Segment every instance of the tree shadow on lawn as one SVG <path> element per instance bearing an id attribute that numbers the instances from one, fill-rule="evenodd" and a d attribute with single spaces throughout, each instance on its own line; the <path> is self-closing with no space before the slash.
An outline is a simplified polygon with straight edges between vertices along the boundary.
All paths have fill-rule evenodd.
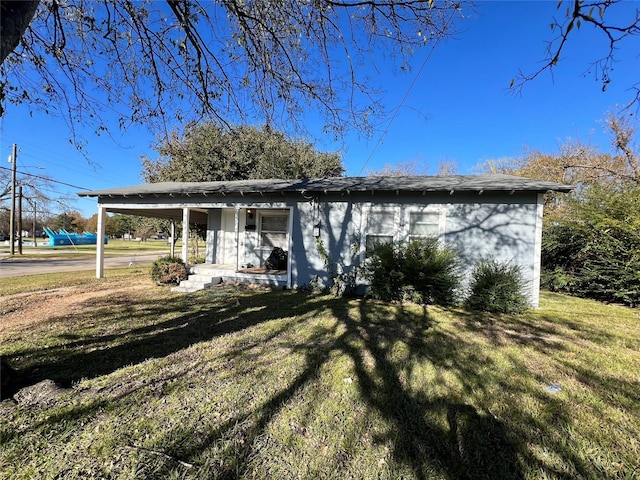
<path id="1" fill-rule="evenodd" d="M 208 451 L 219 439 L 228 437 L 231 430 L 245 424 L 240 449 L 237 442 L 231 442 L 218 457 L 231 460 L 226 464 L 198 473 L 205 478 L 237 478 L 252 477 L 252 460 L 258 453 L 266 427 L 292 399 L 308 393 L 307 386 L 319 379 L 321 368 L 335 353 L 345 355 L 352 360 L 356 376 L 354 383 L 368 408 L 379 413 L 390 426 L 388 433 L 372 439 L 380 445 L 392 445 L 394 462 L 410 467 L 416 479 L 438 478 L 459 479 L 524 479 L 518 456 L 524 447 L 514 440 L 503 422 L 453 398 L 441 397 L 428 398 L 424 392 L 412 393 L 401 378 L 408 372 L 389 358 L 395 341 L 404 341 L 409 348 L 411 360 L 430 359 L 435 365 L 458 369 L 461 378 L 466 378 L 472 388 L 482 388 L 480 376 L 475 373 L 476 365 L 456 352 L 462 345 L 446 344 L 449 339 L 429 331 L 432 320 L 424 309 L 421 316 L 397 306 L 392 307 L 360 300 L 349 304 L 343 301 L 331 301 L 327 303 L 338 321 L 332 329 L 318 332 L 297 350 L 305 355 L 305 368 L 288 385 L 249 413 L 237 415 L 215 428 L 200 442 L 187 448 L 177 443 L 167 446 L 167 451 L 182 459 L 193 459 Z M 338 472 L 353 476 L 348 470 L 352 454 L 347 447 L 333 446 L 333 454 L 323 467 L 324 476 L 337 479 Z M 324 398 L 306 398 L 314 404 L 306 409 L 306 415 L 315 416 Z M 380 316 L 380 310 L 392 314 L 392 318 Z"/>
<path id="2" fill-rule="evenodd" d="M 442 474 L 445 478 L 466 479 L 524 479 L 517 457 L 517 445 L 509 438 L 502 422 L 490 416 L 479 414 L 473 406 L 460 403 L 453 398 L 443 397 L 428 398 L 424 391 L 412 393 L 407 389 L 399 368 L 391 360 L 391 349 L 393 345 L 389 338 L 402 339 L 410 349 L 409 360 L 427 360 L 440 367 L 455 368 L 459 379 L 468 386 L 481 387 L 482 381 L 473 362 L 462 362 L 458 351 L 463 344 L 448 343 L 453 340 L 435 332 L 423 333 L 433 322 L 424 309 L 422 319 L 416 318 L 399 305 L 393 323 L 386 323 L 380 316 L 380 306 L 363 300 L 360 304 L 359 320 L 346 312 L 343 317 L 350 336 L 358 335 L 364 342 L 364 349 L 354 347 L 352 342 L 344 342 L 341 347 L 354 361 L 361 395 L 394 426 L 394 457 L 397 462 L 411 466 L 417 479 L 428 479 L 434 474 Z M 369 351 L 375 359 L 375 370 L 368 369 L 362 355 L 363 350 Z M 446 426 L 437 419 L 446 416 Z"/>
<path id="3" fill-rule="evenodd" d="M 224 463 L 197 465 L 202 478 L 236 478 L 249 475 L 268 425 L 298 395 L 319 378 L 321 369 L 334 353 L 348 356 L 353 363 L 358 391 L 368 408 L 379 413 L 392 428 L 372 440 L 380 444 L 391 444 L 394 461 L 411 469 L 418 480 L 435 477 L 451 479 L 523 479 L 523 464 L 556 478 L 569 479 L 573 475 L 552 470 L 529 452 L 523 424 L 535 431 L 550 427 L 544 420 L 530 417 L 511 425 L 453 396 L 429 395 L 421 389 L 413 391 L 406 385 L 412 363 L 428 362 L 438 369 L 453 371 L 467 392 L 483 392 L 486 379 L 480 367 L 492 368 L 489 356 L 477 356 L 462 337 L 432 328 L 434 321 L 425 309 L 419 314 L 400 305 L 391 306 L 363 300 L 346 301 L 286 292 L 274 294 L 275 300 L 259 294 L 230 299 L 222 304 L 207 305 L 206 297 L 187 297 L 198 303 L 197 309 L 187 308 L 182 297 L 170 297 L 163 306 L 151 301 L 141 305 L 148 316 L 166 314 L 167 310 L 186 308 L 185 313 L 158 323 L 130 329 L 122 343 L 108 348 L 109 343 L 120 339 L 121 334 L 76 339 L 51 351 L 18 353 L 37 358 L 25 373 L 31 383 L 50 377 L 64 384 L 113 372 L 121 367 L 168 355 L 195 344 L 286 316 L 297 317 L 330 311 L 336 319 L 335 326 L 311 333 L 302 345 L 291 345 L 295 351 L 304 355 L 304 367 L 280 389 L 248 412 L 237 413 L 188 445 L 170 439 L 188 436 L 179 425 L 165 435 L 167 442 L 159 447 L 174 458 L 189 461 L 199 458 L 222 439 L 240 435 L 238 441 L 227 442 L 218 456 Z M 550 440 L 550 448 L 575 467 L 579 474 L 588 478 L 589 470 L 562 439 Z M 350 452 L 340 448 L 327 463 L 324 472 L 338 472 L 348 467 Z M 394 342 L 402 341 L 409 351 L 406 361 L 400 362 L 392 358 Z M 553 406 L 557 420 L 569 422 L 570 415 L 558 400 Z M 263 344 L 283 333 L 292 323 L 285 322 L 260 340 Z M 238 346 L 225 354 L 231 357 L 255 347 L 255 342 Z M 169 473 L 173 464 L 167 464 L 155 475 Z M 314 415 L 314 408 L 309 408 L 306 415 Z"/>
<path id="4" fill-rule="evenodd" d="M 21 388 L 49 379 L 64 387 L 69 387 L 76 382 L 109 374 L 123 367 L 140 363 L 152 358 L 161 358 L 189 347 L 194 344 L 244 330 L 261 323 L 280 318 L 284 313 L 303 316 L 318 307 L 312 302 L 300 301 L 297 293 L 285 292 L 279 294 L 277 299 L 267 293 L 254 293 L 250 295 L 237 295 L 232 293 L 221 301 L 219 293 L 212 299 L 205 293 L 194 297 L 172 296 L 160 303 L 155 299 L 133 301 L 126 296 L 120 299 L 111 299 L 107 305 L 102 299 L 97 303 L 90 301 L 84 314 L 74 314 L 69 328 L 72 333 L 65 333 L 58 336 L 60 341 L 51 346 L 19 350 L 5 357 L 10 364 L 28 363 L 25 367 L 14 369 L 11 383 L 2 387 L 2 399 L 10 398 Z M 98 334 L 80 332 L 84 325 L 100 322 L 102 317 L 119 324 L 115 333 Z M 70 315 L 61 315 L 52 319 L 47 323 L 70 322 Z M 155 321 L 173 312 L 182 312 L 166 320 Z M 130 320 L 136 315 L 143 315 L 142 319 Z"/>

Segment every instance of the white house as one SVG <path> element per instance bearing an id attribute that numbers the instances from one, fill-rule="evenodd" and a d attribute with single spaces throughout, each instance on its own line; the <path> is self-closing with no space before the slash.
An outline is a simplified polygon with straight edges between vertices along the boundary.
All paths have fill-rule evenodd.
<path id="1" fill-rule="evenodd" d="M 437 235 L 442 241 L 459 249 L 467 275 L 476 261 L 490 257 L 520 265 L 530 288 L 529 294 L 533 305 L 538 305 L 543 203 L 543 193 L 552 191 L 569 192 L 572 186 L 505 175 L 475 175 L 469 176 L 353 177 L 294 180 L 259 180 L 189 183 L 158 183 L 78 193 L 80 196 L 97 197 L 99 214 L 98 239 L 103 239 L 106 212 L 111 212 L 171 219 L 183 222 L 182 258 L 187 259 L 188 224 L 206 225 L 206 264 L 195 266 L 195 273 L 185 285 L 189 287 L 204 286 L 220 279 L 263 281 L 294 287 L 307 285 L 315 279 L 322 285 L 331 281 L 321 250 L 325 250 L 331 260 L 347 272 L 363 260 L 367 246 L 376 241 L 403 241 L 427 235 Z M 281 271 L 266 271 L 263 265 L 274 247 L 280 247 L 288 253 L 286 265 Z M 103 277 L 104 245 L 98 243 L 96 277 Z"/>

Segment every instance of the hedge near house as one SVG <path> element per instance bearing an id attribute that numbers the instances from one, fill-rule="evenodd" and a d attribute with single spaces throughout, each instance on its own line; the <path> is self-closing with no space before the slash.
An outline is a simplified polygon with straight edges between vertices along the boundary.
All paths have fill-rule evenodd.
<path id="1" fill-rule="evenodd" d="M 524 292 L 525 283 L 519 266 L 501 262 L 494 259 L 489 259 L 477 263 L 472 271 L 468 297 L 465 301 L 465 306 L 469 311 L 481 312 L 519 314 L 524 312 L 530 308 L 530 303 Z"/>
<path id="2" fill-rule="evenodd" d="M 386 301 L 410 301 L 421 304 L 451 305 L 457 301 L 458 295 L 457 288 L 460 283 L 460 260 L 456 250 L 440 243 L 436 237 L 427 238 L 398 244 L 386 243 L 376 245 L 364 265 L 365 278 L 370 281 L 372 294 L 374 298 Z"/>

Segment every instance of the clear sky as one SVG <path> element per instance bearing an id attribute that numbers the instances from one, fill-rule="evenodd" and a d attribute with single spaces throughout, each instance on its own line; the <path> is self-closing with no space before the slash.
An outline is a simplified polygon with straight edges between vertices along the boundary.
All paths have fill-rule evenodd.
<path id="1" fill-rule="evenodd" d="M 629 89 L 640 77 L 639 38 L 628 40 L 616 54 L 620 62 L 614 71 L 611 84 L 604 93 L 593 73 L 586 73 L 591 63 L 606 54 L 607 40 L 585 24 L 570 41 L 558 66 L 525 86 L 520 96 L 507 92 L 510 81 L 520 71 L 531 73 L 538 68 L 545 57 L 546 42 L 554 38 L 549 26 L 552 17 L 562 15 L 556 8 L 557 1 L 546 2 L 495 1 L 479 3 L 475 13 L 459 25 L 460 33 L 438 45 L 431 54 L 428 48 L 415 54 L 412 72 L 395 75 L 390 62 L 378 64 L 377 80 L 385 91 L 381 100 L 389 111 L 398 107 L 414 81 L 414 85 L 394 120 L 386 119 L 372 138 L 362 138 L 356 133 L 347 135 L 344 143 L 336 144 L 320 138 L 316 144 L 323 150 L 342 149 L 346 175 L 362 175 L 386 165 L 414 161 L 429 167 L 430 173 L 436 173 L 438 160 L 454 161 L 460 174 L 474 173 L 474 168 L 483 160 L 519 156 L 525 148 L 552 153 L 570 137 L 609 150 L 610 137 L 604 133 L 602 119 L 618 105 L 625 105 L 635 94 Z M 113 131 L 111 135 L 95 136 L 91 128 L 78 134 L 87 141 L 86 152 L 91 164 L 69 144 L 70 133 L 66 123 L 58 117 L 35 113 L 31 116 L 25 106 L 7 105 L 7 111 L 0 121 L 0 164 L 6 167 L 13 142 L 19 145 L 18 170 L 49 176 L 59 181 L 90 189 L 110 188 L 141 183 L 140 174 L 141 155 L 156 156 L 152 146 L 155 136 L 141 127 L 132 127 L 125 132 Z M 88 217 L 96 211 L 96 199 L 78 199 L 74 207 Z M 58 185 L 57 191 L 75 194 L 80 189 Z M 627 14 L 640 6 L 640 2 L 626 2 Z"/>

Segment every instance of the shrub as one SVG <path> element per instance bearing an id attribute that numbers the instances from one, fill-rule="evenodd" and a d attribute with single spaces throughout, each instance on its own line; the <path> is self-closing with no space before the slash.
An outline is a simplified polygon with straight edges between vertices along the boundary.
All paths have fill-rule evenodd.
<path id="1" fill-rule="evenodd" d="M 188 276 L 186 266 L 180 257 L 165 256 L 160 258 L 153 262 L 151 269 L 151 279 L 158 284 L 178 284 Z"/>
<path id="2" fill-rule="evenodd" d="M 454 304 L 457 299 L 457 288 L 460 283 L 458 252 L 452 248 L 442 245 L 436 237 L 428 237 L 428 238 L 409 242 L 405 245 L 403 270 L 407 285 L 411 285 L 417 294 L 422 297 L 422 301 L 417 303 L 429 304 L 448 305 Z"/>
<path id="3" fill-rule="evenodd" d="M 471 275 L 470 292 L 465 302 L 465 306 L 469 311 L 519 314 L 530 308 L 529 300 L 523 292 L 526 285 L 522 277 L 521 267 L 499 262 L 494 259 L 489 259 L 476 264 Z"/>
<path id="4" fill-rule="evenodd" d="M 371 288 L 372 295 L 376 298 L 387 301 L 401 301 L 401 290 L 404 283 L 404 275 L 401 270 L 401 263 L 403 262 L 402 251 L 398 246 L 391 243 L 381 243 L 376 245 L 368 255 L 364 268 L 364 276 L 369 280 Z"/>
<path id="5" fill-rule="evenodd" d="M 542 245 L 542 283 L 545 288 L 602 301 L 617 302 L 632 306 L 640 305 L 640 188 L 616 186 L 590 186 L 569 202 L 564 216 L 545 226 Z"/>
<path id="6" fill-rule="evenodd" d="M 386 301 L 410 301 L 423 304 L 449 305 L 455 303 L 457 296 L 456 288 L 460 281 L 458 253 L 450 247 L 441 245 L 436 237 L 395 244 L 388 243 L 375 245 L 364 267 L 365 278 L 369 279 L 373 297 Z"/>

